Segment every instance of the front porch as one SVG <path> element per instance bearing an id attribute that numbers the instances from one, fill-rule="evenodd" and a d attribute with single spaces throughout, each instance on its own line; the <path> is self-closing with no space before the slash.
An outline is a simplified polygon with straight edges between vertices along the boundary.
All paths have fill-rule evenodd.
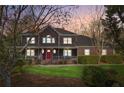
<path id="1" fill-rule="evenodd" d="M 67 48 L 69 49 L 65 48 L 42 48 L 38 49 L 34 49 L 35 51 L 35 56 L 27 56 L 24 58 L 28 59 L 26 58 L 32 59 L 36 61 L 38 61 L 38 63 L 45 64 L 61 64 L 66 62 L 67 63 L 77 63 L 77 49 L 75 48 Z"/>

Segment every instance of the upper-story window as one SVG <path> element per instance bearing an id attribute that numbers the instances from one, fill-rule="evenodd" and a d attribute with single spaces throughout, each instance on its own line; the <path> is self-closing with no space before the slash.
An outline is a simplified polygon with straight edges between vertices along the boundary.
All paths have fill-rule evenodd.
<path id="1" fill-rule="evenodd" d="M 31 44 L 35 44 L 35 37 L 31 37 L 27 37 L 27 42 L 30 40 L 29 44 L 30 43 Z M 31 41 L 30 39 L 31 38 Z"/>
<path id="2" fill-rule="evenodd" d="M 47 36 L 42 38 L 42 43 L 55 43 L 55 38 L 54 38 L 49 35 L 47 35 Z"/>
<path id="3" fill-rule="evenodd" d="M 63 40 L 63 44 L 72 44 L 72 38 L 68 37 L 64 37 Z"/>

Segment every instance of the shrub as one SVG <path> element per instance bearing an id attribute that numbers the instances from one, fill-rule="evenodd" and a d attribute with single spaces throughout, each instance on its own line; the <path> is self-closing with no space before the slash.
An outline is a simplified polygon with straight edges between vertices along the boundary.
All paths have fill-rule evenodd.
<path id="1" fill-rule="evenodd" d="M 103 56 L 101 57 L 101 61 L 106 62 L 110 64 L 119 64 L 123 62 L 123 57 L 121 56 L 112 55 L 110 56 Z"/>
<path id="2" fill-rule="evenodd" d="M 22 72 L 22 68 L 26 63 L 24 59 L 18 59 L 15 65 L 15 67 L 12 71 L 13 75 L 15 73 L 21 73 Z"/>
<path id="3" fill-rule="evenodd" d="M 79 56 L 78 59 L 78 63 L 81 64 L 97 64 L 98 62 L 98 58 L 100 57 L 96 56 Z"/>
<path id="4" fill-rule="evenodd" d="M 122 56 L 110 55 L 105 55 L 107 56 L 102 56 L 101 58 L 101 62 L 103 62 L 111 64 L 121 64 L 123 61 L 123 57 Z M 79 56 L 78 59 L 78 63 L 81 64 L 97 64 L 99 59 L 99 56 Z"/>
<path id="5" fill-rule="evenodd" d="M 15 65 L 16 66 L 17 66 L 21 67 L 25 65 L 26 63 L 24 59 L 18 59 Z"/>
<path id="6" fill-rule="evenodd" d="M 84 83 L 88 86 L 95 87 L 100 87 L 111 86 L 115 83 L 113 82 L 116 82 L 116 78 L 117 72 L 116 72 L 113 70 L 106 70 L 100 67 L 92 66 L 87 66 L 89 67 L 85 67 L 83 71 L 82 79 Z"/>

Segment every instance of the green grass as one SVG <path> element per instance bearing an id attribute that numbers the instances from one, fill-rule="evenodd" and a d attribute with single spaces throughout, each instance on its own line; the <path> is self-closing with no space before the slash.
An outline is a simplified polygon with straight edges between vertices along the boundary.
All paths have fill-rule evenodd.
<path id="1" fill-rule="evenodd" d="M 80 70 L 81 72 L 81 67 L 76 66 L 72 66 L 66 67 L 67 66 L 59 67 L 44 67 L 36 66 L 38 67 L 34 66 L 27 66 L 23 68 L 23 71 L 27 73 L 36 74 L 43 75 L 54 76 L 63 77 L 76 78 L 80 78 L 81 73 Z"/>
<path id="2" fill-rule="evenodd" d="M 84 67 L 89 66 L 99 66 L 106 69 L 113 69 L 117 71 L 120 76 L 124 76 L 124 65 L 122 64 L 115 64 L 117 65 L 112 64 L 110 65 L 89 65 L 75 66 L 60 66 L 62 67 L 58 66 L 53 67 L 43 66 L 27 66 L 23 67 L 23 71 L 26 73 L 36 74 L 41 75 L 54 76 L 61 77 L 76 78 L 80 78 L 82 74 L 81 72 L 82 72 Z"/>

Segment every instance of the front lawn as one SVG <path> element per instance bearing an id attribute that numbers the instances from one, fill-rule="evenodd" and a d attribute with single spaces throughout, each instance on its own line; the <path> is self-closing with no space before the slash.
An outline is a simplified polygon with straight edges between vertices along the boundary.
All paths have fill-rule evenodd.
<path id="1" fill-rule="evenodd" d="M 76 78 L 80 78 L 81 72 L 81 66 L 65 66 L 59 67 L 55 66 L 57 67 L 52 67 L 38 66 L 26 66 L 22 68 L 24 69 L 22 70 L 26 73 L 35 74 L 45 75 L 52 76 L 63 77 Z"/>
<path id="2" fill-rule="evenodd" d="M 113 65 L 115 64 L 101 65 L 97 65 L 98 64 L 94 65 L 89 65 L 75 66 L 53 66 L 55 67 L 49 66 L 27 66 L 23 67 L 23 72 L 33 74 L 43 75 L 50 76 L 62 77 L 75 78 L 80 78 L 82 74 L 83 68 L 87 66 L 99 66 L 106 69 L 113 69 L 118 72 L 119 77 L 120 76 L 124 76 L 124 65 L 122 64 L 117 64 Z"/>

